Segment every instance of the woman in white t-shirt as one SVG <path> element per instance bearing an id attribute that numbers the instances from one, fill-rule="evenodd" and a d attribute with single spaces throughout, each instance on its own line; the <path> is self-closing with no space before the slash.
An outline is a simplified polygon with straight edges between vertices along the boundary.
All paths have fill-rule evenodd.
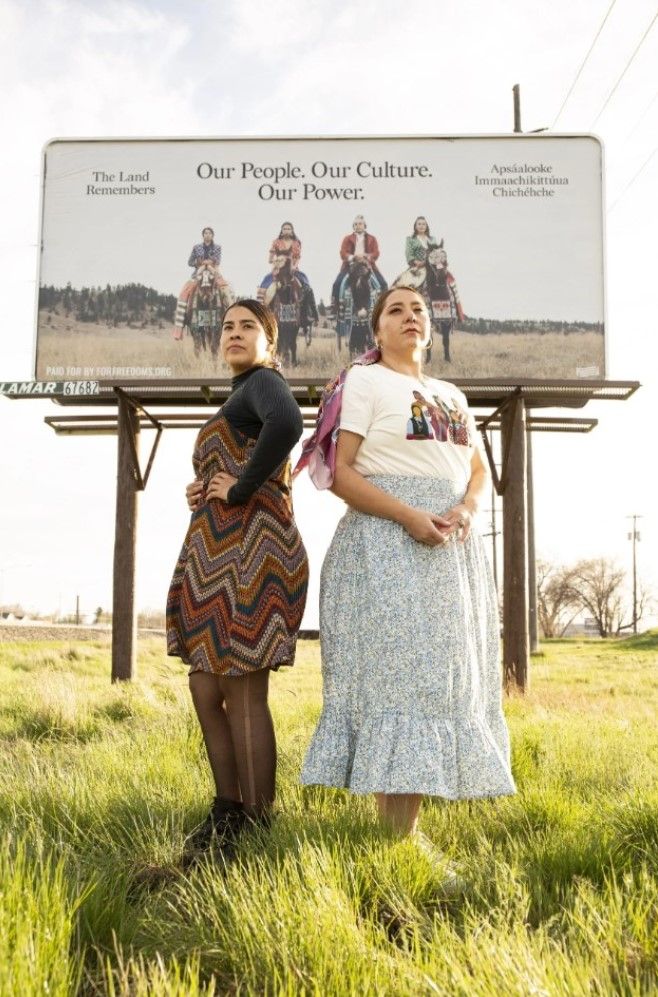
<path id="1" fill-rule="evenodd" d="M 482 540 L 472 526 L 473 517 L 487 490 L 488 474 L 476 443 L 476 427 L 463 393 L 454 385 L 422 374 L 422 355 L 430 340 L 430 321 L 424 299 L 410 287 L 395 287 L 380 297 L 373 312 L 374 337 L 380 352 L 352 366 L 344 383 L 332 490 L 349 506 L 334 536 L 322 569 L 320 605 L 324 707 L 303 767 L 302 783 L 348 788 L 356 794 L 375 794 L 381 820 L 401 835 L 414 834 L 422 796 L 429 795 L 451 800 L 512 794 L 515 790 L 509 763 L 509 739 L 502 711 L 497 598 Z"/>

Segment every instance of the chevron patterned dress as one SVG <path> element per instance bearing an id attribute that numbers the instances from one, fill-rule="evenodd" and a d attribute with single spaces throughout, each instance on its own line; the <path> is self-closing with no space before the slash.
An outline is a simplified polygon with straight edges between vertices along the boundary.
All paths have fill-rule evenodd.
<path id="1" fill-rule="evenodd" d="M 297 635 L 304 609 L 308 582 L 308 563 L 305 549 L 293 517 L 290 462 L 286 459 L 246 503 L 230 505 L 218 500 L 204 501 L 193 514 L 171 583 L 167 605 L 167 651 L 190 665 L 190 672 L 203 671 L 226 676 L 239 676 L 260 668 L 293 665 Z M 233 429 L 220 411 L 200 430 L 193 457 L 194 470 L 207 487 L 212 476 L 221 470 L 237 478 L 249 460 L 256 441 Z"/>

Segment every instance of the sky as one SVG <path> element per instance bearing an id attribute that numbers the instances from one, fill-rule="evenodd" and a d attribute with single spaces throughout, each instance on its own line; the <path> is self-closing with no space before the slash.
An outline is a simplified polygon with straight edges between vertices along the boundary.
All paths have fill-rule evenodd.
<path id="1" fill-rule="evenodd" d="M 521 84 L 522 128 L 598 134 L 605 146 L 607 333 L 608 377 L 641 381 L 642 387 L 630 401 L 589 404 L 579 414 L 600 420 L 589 435 L 538 434 L 533 441 L 537 549 L 540 556 L 565 565 L 583 557 L 610 556 L 630 567 L 629 514 L 640 514 L 639 576 L 658 588 L 658 535 L 651 431 L 658 381 L 658 348 L 655 330 L 654 230 L 658 203 L 658 11 L 654 0 L 557 0 L 548 7 L 536 0 L 485 5 L 468 0 L 419 0 L 408 10 L 388 0 L 342 3 L 338 0 L 291 0 L 284 6 L 241 0 L 183 7 L 169 3 L 0 1 L 0 105 L 6 138 L 0 169 L 0 247 L 3 312 L 0 381 L 32 378 L 33 362 L 41 149 L 53 137 L 424 135 L 501 134 L 512 130 L 512 85 Z M 71 612 L 78 594 L 84 611 L 111 607 L 117 440 L 108 437 L 58 438 L 43 420 L 57 411 L 52 403 L 0 400 L 1 466 L 0 601 L 43 611 Z M 188 519 L 183 487 L 191 477 L 192 431 L 165 431 L 148 485 L 140 499 L 137 586 L 137 606 L 161 608 Z M 342 505 L 301 478 L 295 492 L 296 515 L 311 557 L 312 579 L 306 626 L 315 626 L 319 567 Z M 600 34 L 579 77 L 575 78 L 600 28 Z"/>

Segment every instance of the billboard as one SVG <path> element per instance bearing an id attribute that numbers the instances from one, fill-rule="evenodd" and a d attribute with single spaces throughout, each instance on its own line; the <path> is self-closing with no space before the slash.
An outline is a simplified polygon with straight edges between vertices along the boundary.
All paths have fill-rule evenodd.
<path id="1" fill-rule="evenodd" d="M 594 136 L 506 136 L 473 137 L 90 140 L 54 140 L 44 150 L 42 216 L 35 374 L 37 380 L 150 381 L 224 379 L 230 375 L 217 352 L 223 310 L 237 297 L 259 297 L 277 312 L 285 374 L 324 382 L 369 344 L 369 316 L 379 291 L 398 282 L 419 288 L 432 315 L 434 342 L 429 362 L 433 375 L 446 378 L 601 379 L 605 374 L 602 190 L 602 149 Z"/>

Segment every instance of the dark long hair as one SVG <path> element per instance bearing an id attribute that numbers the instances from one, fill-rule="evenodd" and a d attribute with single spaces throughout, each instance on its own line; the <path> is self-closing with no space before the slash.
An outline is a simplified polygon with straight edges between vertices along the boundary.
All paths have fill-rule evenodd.
<path id="1" fill-rule="evenodd" d="M 266 306 L 257 300 L 249 298 L 236 300 L 224 313 L 224 322 L 231 309 L 239 306 L 248 309 L 262 326 L 265 332 L 270 349 L 270 360 L 267 365 L 277 370 L 281 367 L 276 354 L 278 343 L 278 324 L 274 313 Z"/>
<path id="2" fill-rule="evenodd" d="M 417 228 L 417 224 L 419 220 L 423 220 L 426 224 L 427 230 L 425 234 L 428 238 L 432 236 L 431 235 L 429 224 L 425 216 L 418 216 L 415 220 L 413 228 L 412 237 L 418 235 Z"/>
<path id="3" fill-rule="evenodd" d="M 295 232 L 293 223 L 289 222 L 283 222 L 280 229 L 279 238 L 284 238 L 282 231 L 284 226 L 287 225 L 292 229 L 292 234 L 290 237 L 296 240 L 299 240 Z"/>
<path id="4" fill-rule="evenodd" d="M 397 291 L 409 291 L 415 294 L 422 301 L 424 306 L 427 307 L 425 300 L 419 290 L 409 285 L 400 285 L 391 287 L 380 295 L 377 299 L 373 307 L 371 321 L 373 336 L 376 336 L 379 322 L 388 298 Z M 431 336 L 431 325 L 430 327 L 430 338 Z"/>

